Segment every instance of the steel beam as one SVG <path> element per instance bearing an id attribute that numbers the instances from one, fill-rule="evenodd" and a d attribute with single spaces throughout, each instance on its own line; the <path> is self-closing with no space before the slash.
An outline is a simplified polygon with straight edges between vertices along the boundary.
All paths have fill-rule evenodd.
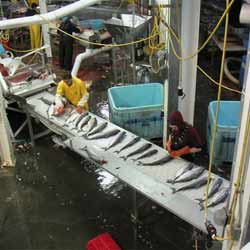
<path id="1" fill-rule="evenodd" d="M 182 1 L 182 13 L 181 30 L 182 52 L 182 57 L 186 57 L 196 52 L 198 48 L 199 37 L 200 15 L 200 8 L 201 0 L 190 0 L 188 1 Z M 197 55 L 192 58 L 187 60 L 182 61 L 181 79 L 180 88 L 181 86 L 186 97 L 182 98 L 181 95 L 179 98 L 178 107 L 185 119 L 188 123 L 193 124 L 196 92 L 196 87 L 197 65 Z"/>
<path id="2" fill-rule="evenodd" d="M 245 70 L 244 83 L 243 89 L 244 95 L 242 95 L 242 106 L 241 119 L 238 137 L 237 143 L 235 147 L 235 152 L 234 161 L 231 179 L 231 187 L 230 204 L 232 204 L 234 192 L 235 192 L 235 183 L 237 182 L 241 158 L 244 157 L 243 160 L 244 168 L 241 180 L 241 185 L 240 190 L 243 191 L 238 193 L 239 196 L 234 217 L 235 218 L 233 228 L 238 228 L 237 231 L 239 234 L 239 238 L 234 240 L 234 244 L 232 250 L 240 250 L 250 239 L 246 236 L 249 236 L 250 232 L 250 218 L 249 220 L 250 212 L 250 191 L 249 187 L 250 179 L 250 161 L 249 157 L 250 151 L 250 132 L 246 131 L 247 125 L 248 116 L 250 111 L 250 66 L 250 40 L 249 38 L 247 55 L 247 61 Z M 223 250 L 229 249 L 230 241 L 223 241 Z M 245 150 L 245 155 L 242 156 L 242 152 L 244 151 L 244 141 L 246 137 L 248 139 Z M 227 237 L 229 233 L 229 226 L 227 226 L 227 230 L 225 230 L 225 237 Z M 250 39 L 250 33 L 249 36 Z"/>

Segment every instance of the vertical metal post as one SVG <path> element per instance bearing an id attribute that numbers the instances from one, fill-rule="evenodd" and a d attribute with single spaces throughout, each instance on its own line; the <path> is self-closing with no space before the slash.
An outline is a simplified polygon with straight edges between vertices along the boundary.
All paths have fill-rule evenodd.
<path id="1" fill-rule="evenodd" d="M 171 98 L 169 98 L 168 103 L 168 113 L 171 113 L 177 109 L 178 103 L 178 91 L 177 87 L 179 83 L 179 61 L 174 54 L 172 49 L 169 48 L 169 57 L 168 62 L 169 60 L 168 71 L 168 80 L 170 84 L 169 83 L 169 88 L 168 92 L 171 93 Z M 169 23 L 175 32 L 177 33 L 178 28 L 177 26 L 177 22 L 176 11 L 172 7 L 169 11 Z M 177 48 L 179 54 L 180 54 L 178 42 L 174 39 L 172 39 L 174 44 L 175 48 Z M 175 6 L 177 5 L 177 0 L 170 0 L 171 2 L 171 6 Z M 178 1 L 181 5 L 181 0 Z M 171 33 L 167 34 L 170 35 L 170 34 Z"/>
<path id="2" fill-rule="evenodd" d="M 168 133 L 167 134 L 168 125 L 167 116 L 168 118 L 169 104 L 169 82 L 167 78 L 164 82 L 164 101 L 163 106 L 164 104 L 163 111 L 164 113 L 163 118 L 163 146 L 166 150 L 166 145 Z M 168 33 L 168 32 L 165 28 L 165 32 L 163 32 L 163 36 L 165 36 L 166 44 L 167 42 L 166 47 L 169 55 L 169 44 L 167 43 L 168 39 L 167 39 L 169 34 Z M 170 9 L 169 7 L 166 11 L 166 16 L 165 21 L 168 23 L 170 23 Z M 168 64 L 167 65 L 167 75 L 169 78 L 169 64 Z M 166 0 L 166 4 L 170 4 L 170 1 L 172 0 Z M 167 60 L 167 64 L 168 62 Z"/>
<path id="3" fill-rule="evenodd" d="M 137 223 L 138 217 L 137 202 L 137 193 L 135 189 L 131 190 L 133 191 L 133 220 L 134 226 L 133 224 L 134 230 L 134 250 L 138 249 L 137 248 Z"/>
<path id="4" fill-rule="evenodd" d="M 45 49 L 48 58 L 51 58 L 52 56 L 51 44 L 49 30 L 49 24 L 43 24 L 42 26 L 42 30 L 44 45 L 48 45 L 49 47 Z M 39 0 L 40 12 L 42 14 L 46 13 L 48 12 L 47 7 L 46 0 Z"/>
<path id="5" fill-rule="evenodd" d="M 164 108 L 163 125 L 163 145 L 166 150 L 167 135 L 168 121 L 167 122 L 168 112 L 168 104 L 169 94 L 168 92 L 169 88 L 169 84 L 168 80 L 165 80 L 164 85 Z"/>
<path id="6" fill-rule="evenodd" d="M 181 27 L 182 49 L 182 57 L 186 57 L 193 53 L 197 51 L 198 47 L 199 37 L 200 15 L 200 10 L 201 0 L 190 0 L 188 1 L 182 1 L 182 14 Z M 194 117 L 194 113 L 196 90 L 197 63 L 197 55 L 190 59 L 182 61 L 182 69 L 181 73 L 183 81 L 182 87 L 185 94 L 185 98 L 179 97 L 178 105 L 179 109 L 182 113 L 185 119 L 188 123 L 193 124 Z"/>
<path id="7" fill-rule="evenodd" d="M 112 54 L 112 66 L 113 72 L 115 83 L 115 85 L 118 81 L 117 72 L 117 60 L 116 56 L 117 56 L 116 54 L 117 48 L 113 48 L 111 52 Z M 112 43 L 115 43 L 115 39 L 113 37 L 112 39 Z"/>
<path id="8" fill-rule="evenodd" d="M 237 250 L 241 249 L 249 240 L 250 230 L 250 191 L 249 187 L 250 179 L 250 158 L 249 160 L 250 149 L 249 134 L 246 135 L 245 131 L 247 126 L 247 122 L 248 114 L 250 111 L 250 33 L 249 35 L 248 47 L 247 54 L 247 61 L 245 70 L 244 83 L 243 90 L 244 94 L 242 97 L 242 107 L 240 127 L 238 137 L 237 144 L 235 147 L 235 151 L 233 169 L 231 179 L 231 191 L 230 195 L 229 204 L 231 204 L 233 199 L 233 195 L 235 190 L 235 185 L 232 185 L 237 182 L 238 173 L 242 155 L 243 147 L 245 136 L 248 136 L 248 141 L 246 147 L 244 162 L 244 166 L 243 179 L 241 182 L 241 187 L 240 190 L 244 191 L 238 194 L 243 197 L 241 197 L 237 200 L 240 200 L 237 205 L 234 217 L 235 218 L 234 225 L 238 227 L 238 232 L 240 232 L 239 239 L 235 239 L 234 244 L 232 249 Z M 223 241 L 223 250 L 229 249 L 231 241 Z M 227 235 L 229 226 L 226 227 L 225 234 L 225 238 Z"/>
<path id="9" fill-rule="evenodd" d="M 133 43 L 131 46 L 132 60 L 133 68 L 132 66 L 133 74 L 133 83 L 136 83 L 136 72 L 135 57 L 135 46 Z M 134 40 L 134 34 L 136 33 L 135 30 L 135 10 L 136 6 L 134 2 L 132 8 L 132 28 L 133 26 L 132 31 L 132 40 L 134 43 L 135 38 Z"/>
<path id="10" fill-rule="evenodd" d="M 8 127 L 8 123 L 6 114 L 5 105 L 5 100 L 3 97 L 2 90 L 0 86 L 0 161 L 2 166 L 14 166 L 15 164 L 15 159 L 13 151 L 13 147 L 11 142 L 10 135 Z M 0 72 L 0 77 L 2 77 L 1 73 Z"/>
<path id="11" fill-rule="evenodd" d="M 32 147 L 33 147 L 35 146 L 34 135 L 32 126 L 31 119 L 30 115 L 27 109 L 25 108 L 27 118 L 29 133 Z"/>

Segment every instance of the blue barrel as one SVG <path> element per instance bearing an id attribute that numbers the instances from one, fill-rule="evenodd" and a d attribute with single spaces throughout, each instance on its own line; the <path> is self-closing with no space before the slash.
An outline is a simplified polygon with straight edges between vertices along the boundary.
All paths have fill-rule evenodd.
<path id="1" fill-rule="evenodd" d="M 121 127 L 138 135 L 146 139 L 150 139 L 161 138 L 163 134 L 163 120 L 161 116 L 161 112 L 163 108 L 163 85 L 159 83 L 148 83 L 146 84 L 140 84 L 117 87 L 113 87 L 108 90 L 108 94 L 110 113 L 110 120 L 114 123 Z"/>

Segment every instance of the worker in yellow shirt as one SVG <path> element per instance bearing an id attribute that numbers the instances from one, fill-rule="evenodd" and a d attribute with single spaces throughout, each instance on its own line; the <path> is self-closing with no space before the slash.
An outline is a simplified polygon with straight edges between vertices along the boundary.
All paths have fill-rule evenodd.
<path id="1" fill-rule="evenodd" d="M 55 114 L 60 115 L 64 114 L 64 107 L 68 102 L 76 107 L 76 111 L 81 114 L 88 110 L 89 110 L 88 104 L 89 94 L 87 90 L 86 84 L 83 81 L 76 77 L 72 77 L 70 73 L 67 73 L 64 77 L 64 79 L 69 79 L 67 80 L 63 80 L 58 83 L 57 92 L 56 91 L 55 102 Z"/>
<path id="2" fill-rule="evenodd" d="M 41 26 L 38 24 L 33 24 L 29 26 L 30 31 L 30 35 L 31 49 L 41 48 Z M 37 9 L 38 5 L 34 2 L 32 2 L 31 7 L 32 8 L 29 8 L 25 14 L 25 16 L 33 16 L 38 14 Z"/>

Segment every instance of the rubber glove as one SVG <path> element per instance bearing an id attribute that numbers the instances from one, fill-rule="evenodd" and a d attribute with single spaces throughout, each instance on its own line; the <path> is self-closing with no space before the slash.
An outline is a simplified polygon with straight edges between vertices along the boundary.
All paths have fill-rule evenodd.
<path id="1" fill-rule="evenodd" d="M 76 107 L 76 112 L 80 114 L 84 113 L 85 111 L 83 107 L 79 106 Z"/>
<path id="2" fill-rule="evenodd" d="M 171 151 L 170 154 L 171 157 L 176 158 L 174 157 L 179 157 L 183 155 L 188 154 L 190 153 L 190 149 L 189 146 L 186 146 L 180 149 L 175 151 Z"/>
<path id="3" fill-rule="evenodd" d="M 172 144 L 170 139 L 169 139 L 166 144 L 166 148 L 169 153 L 171 153 L 172 149 L 171 151 L 171 144 Z"/>
<path id="4" fill-rule="evenodd" d="M 62 106 L 58 107 L 55 109 L 56 114 L 59 115 L 63 115 L 65 111 L 64 107 Z"/>

